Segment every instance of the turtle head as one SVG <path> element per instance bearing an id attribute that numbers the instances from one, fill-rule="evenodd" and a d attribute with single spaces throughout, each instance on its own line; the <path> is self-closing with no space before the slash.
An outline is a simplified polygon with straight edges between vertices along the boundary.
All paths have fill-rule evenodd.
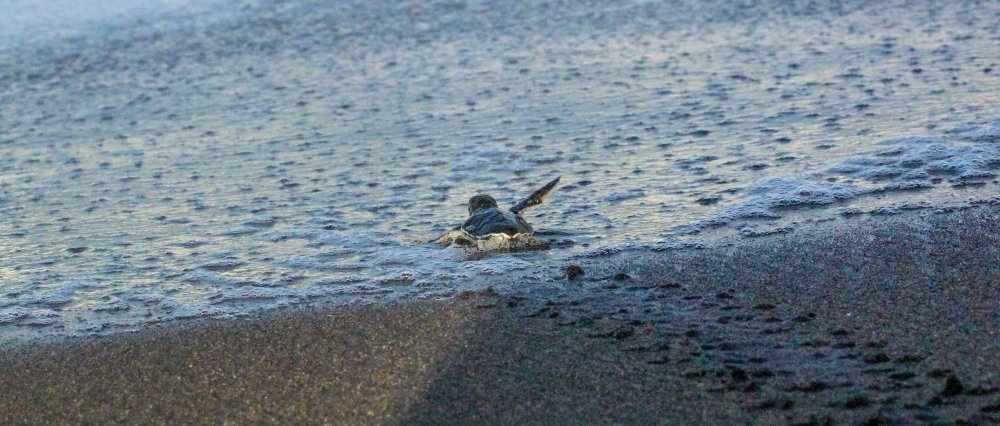
<path id="1" fill-rule="evenodd" d="M 487 195 L 474 195 L 469 201 L 468 209 L 470 216 L 474 214 L 479 211 L 490 208 L 497 208 L 498 206 L 496 201 L 491 196 Z"/>

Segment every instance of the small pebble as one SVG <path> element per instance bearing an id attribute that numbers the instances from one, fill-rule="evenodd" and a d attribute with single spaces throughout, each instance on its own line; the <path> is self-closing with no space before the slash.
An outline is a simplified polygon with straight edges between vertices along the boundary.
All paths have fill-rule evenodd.
<path id="1" fill-rule="evenodd" d="M 578 265 L 571 265 L 566 268 L 566 275 L 569 280 L 575 280 L 586 274 L 583 268 Z"/>
<path id="2" fill-rule="evenodd" d="M 955 376 L 951 375 L 946 379 L 946 383 L 944 388 L 941 393 L 942 396 L 947 397 L 951 397 L 959 395 L 963 392 L 965 388 L 961 381 Z"/>

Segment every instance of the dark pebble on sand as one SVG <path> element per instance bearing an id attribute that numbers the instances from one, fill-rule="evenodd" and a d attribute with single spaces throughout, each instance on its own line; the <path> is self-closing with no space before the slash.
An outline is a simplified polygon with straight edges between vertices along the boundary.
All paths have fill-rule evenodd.
<path id="1" fill-rule="evenodd" d="M 631 327 L 622 328 L 617 330 L 613 333 L 612 337 L 619 340 L 623 340 L 633 336 L 634 334 L 634 329 Z"/>
<path id="2" fill-rule="evenodd" d="M 967 394 L 975 396 L 980 396 L 987 395 L 1000 392 L 1000 388 L 995 387 L 985 388 L 981 386 L 977 386 L 968 390 Z"/>
<path id="3" fill-rule="evenodd" d="M 807 384 L 794 385 L 789 389 L 793 391 L 804 392 L 816 392 L 825 390 L 829 388 L 829 385 L 824 382 L 820 381 L 813 381 Z"/>
<path id="4" fill-rule="evenodd" d="M 863 359 L 865 363 L 870 364 L 875 364 L 884 363 L 890 361 L 889 356 L 884 353 L 879 353 L 871 355 L 865 356 Z"/>
<path id="5" fill-rule="evenodd" d="M 943 378 L 948 376 L 951 375 L 951 370 L 945 369 L 934 369 L 927 373 L 927 377 L 932 378 Z"/>
<path id="6" fill-rule="evenodd" d="M 746 371 L 741 368 L 737 367 L 730 367 L 730 375 L 733 380 L 737 382 L 744 382 L 749 380 L 749 376 Z"/>
<path id="7" fill-rule="evenodd" d="M 868 426 L 878 426 L 896 424 L 894 421 L 887 417 L 882 414 L 878 414 L 871 417 L 867 420 L 861 424 Z M 827 424 L 833 424 L 831 419 Z"/>
<path id="8" fill-rule="evenodd" d="M 810 313 L 806 315 L 801 315 L 795 318 L 794 317 L 794 321 L 799 322 L 808 322 L 814 319 L 816 314 Z"/>
<path id="9" fill-rule="evenodd" d="M 941 392 L 941 396 L 948 397 L 953 397 L 959 395 L 963 392 L 965 388 L 961 381 L 955 376 L 951 374 L 946 380 L 945 387 Z"/>
<path id="10" fill-rule="evenodd" d="M 898 372 L 900 373 L 895 373 L 890 375 L 889 377 L 894 380 L 903 381 L 908 380 L 916 376 L 916 374 L 911 372 Z"/>
<path id="11" fill-rule="evenodd" d="M 793 426 L 831 426 L 834 424 L 832 418 L 828 416 L 820 417 L 816 415 L 811 415 L 809 420 L 793 423 L 789 423 Z"/>
<path id="12" fill-rule="evenodd" d="M 759 404 L 754 408 L 762 410 L 769 409 L 774 409 L 791 410 L 794 406 L 794 401 L 790 400 L 770 400 Z"/>
<path id="13" fill-rule="evenodd" d="M 904 355 L 896 359 L 896 363 L 906 364 L 910 364 L 920 362 L 924 358 L 914 355 Z"/>
<path id="14" fill-rule="evenodd" d="M 704 370 L 699 370 L 697 371 L 692 371 L 684 372 L 682 375 L 683 378 L 690 379 L 694 379 L 701 378 L 706 376 L 708 372 Z"/>
<path id="15" fill-rule="evenodd" d="M 844 404 L 844 407 L 848 409 L 855 409 L 865 407 L 871 404 L 869 399 L 863 395 L 859 395 L 848 399 Z"/>
<path id="16" fill-rule="evenodd" d="M 646 362 L 649 364 L 654 365 L 661 365 L 666 364 L 670 361 L 670 357 L 666 355 Z"/>
<path id="17" fill-rule="evenodd" d="M 575 280 L 584 275 L 585 273 L 582 267 L 578 265 L 571 265 L 566 268 L 566 275 L 569 280 Z"/>

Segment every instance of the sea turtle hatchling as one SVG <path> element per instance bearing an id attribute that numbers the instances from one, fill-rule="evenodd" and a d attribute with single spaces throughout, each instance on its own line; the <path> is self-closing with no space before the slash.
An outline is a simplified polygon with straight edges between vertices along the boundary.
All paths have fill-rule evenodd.
<path id="1" fill-rule="evenodd" d="M 452 244 L 482 250 L 527 249 L 549 247 L 548 241 L 533 238 L 534 230 L 523 217 L 523 213 L 541 204 L 553 192 L 560 180 L 561 176 L 548 183 L 508 210 L 501 210 L 493 197 L 484 194 L 476 195 L 469 200 L 468 207 L 469 217 L 463 224 L 432 241 L 445 246 Z"/>

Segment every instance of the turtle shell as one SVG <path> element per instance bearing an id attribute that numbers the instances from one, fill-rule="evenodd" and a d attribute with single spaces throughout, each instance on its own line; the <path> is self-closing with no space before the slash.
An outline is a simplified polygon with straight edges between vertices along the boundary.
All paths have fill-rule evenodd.
<path id="1" fill-rule="evenodd" d="M 504 234 L 510 236 L 514 236 L 520 234 L 531 235 L 534 231 L 521 216 L 511 212 L 506 212 L 502 211 L 497 208 L 487 208 L 479 211 L 470 216 L 460 228 L 470 235 L 477 238 L 485 238 L 492 234 Z"/>

